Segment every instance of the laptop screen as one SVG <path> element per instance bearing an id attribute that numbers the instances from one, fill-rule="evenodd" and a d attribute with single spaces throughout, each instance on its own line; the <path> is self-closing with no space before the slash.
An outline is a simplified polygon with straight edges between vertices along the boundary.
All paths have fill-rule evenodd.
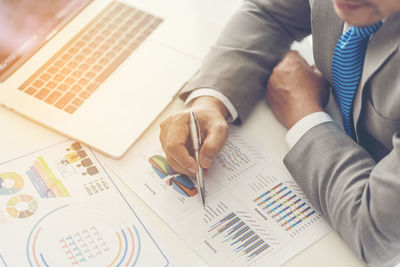
<path id="1" fill-rule="evenodd" d="M 4 76 L 8 76 L 36 50 L 54 35 L 54 33 L 58 30 L 91 0 L 10 0 L 0 0 L 0 23 L 1 27 L 0 32 L 0 80 L 5 80 Z"/>

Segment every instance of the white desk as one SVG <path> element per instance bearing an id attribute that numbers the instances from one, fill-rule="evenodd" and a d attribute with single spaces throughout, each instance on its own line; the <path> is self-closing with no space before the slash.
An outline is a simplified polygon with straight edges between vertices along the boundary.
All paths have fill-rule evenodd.
<path id="1" fill-rule="evenodd" d="M 3 128 L 0 132 L 0 141 L 1 147 L 0 158 L 1 162 L 57 142 L 66 138 L 22 118 L 14 113 L 0 107 L 0 124 Z M 190 266 L 194 267 L 207 266 L 198 255 L 194 252 L 131 190 L 121 184 L 124 192 L 153 236 L 167 256 L 170 262 L 170 266 Z M 293 258 L 284 265 L 288 267 L 315 266 L 335 267 L 340 266 L 364 266 L 352 253 L 336 233 L 332 232 Z M 249 118 L 243 125 L 245 129 L 269 150 L 274 152 L 278 157 L 283 158 L 288 148 L 283 138 L 286 131 L 275 119 L 264 101 L 260 101 Z M 159 130 L 159 122 L 169 114 L 184 108 L 181 101 L 175 100 L 148 129 L 139 141 L 148 138 L 157 138 Z M 131 149 L 135 149 L 134 145 Z"/>
<path id="2" fill-rule="evenodd" d="M 0 160 L 2 162 L 28 152 L 37 150 L 66 138 L 24 119 L 4 108 L 0 108 L 0 125 L 2 125 L 0 133 L 0 143 L 1 147 Z M 124 192 L 153 236 L 167 256 L 170 262 L 170 266 L 206 266 L 199 256 L 194 252 L 129 188 L 123 187 Z M 352 253 L 335 233 L 331 233 L 302 252 L 285 264 L 286 267 L 294 266 L 298 267 L 305 266 L 324 266 L 328 267 L 347 266 L 364 266 Z M 244 128 L 269 150 L 274 152 L 279 158 L 283 158 L 288 148 L 283 138 L 286 131 L 274 118 L 264 101 L 260 101 L 249 119 L 243 124 Z M 211 23 L 223 24 L 241 1 L 238 0 L 191 0 L 185 2 L 191 3 L 199 16 L 205 16 Z M 138 142 L 146 138 L 153 138 L 158 141 L 159 122 L 169 114 L 183 108 L 183 103 L 175 99 L 165 111 L 147 130 Z M 168 8 L 168 5 L 159 8 Z M 147 5 L 145 0 L 142 5 Z M 134 145 L 131 149 L 135 149 Z"/>

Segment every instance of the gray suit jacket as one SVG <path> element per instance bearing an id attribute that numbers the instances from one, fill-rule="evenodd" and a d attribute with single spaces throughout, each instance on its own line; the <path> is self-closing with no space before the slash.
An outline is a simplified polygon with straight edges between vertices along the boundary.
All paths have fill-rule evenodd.
<path id="1" fill-rule="evenodd" d="M 358 256 L 371 266 L 390 266 L 400 261 L 400 207 L 400 161 L 400 12 L 386 19 L 383 25 L 371 39 L 366 54 L 363 72 L 359 88 L 354 103 L 354 118 L 357 142 L 348 137 L 341 128 L 332 122 L 320 124 L 306 133 L 287 155 L 284 161 L 286 166 L 316 208 L 320 210 L 335 229 Z M 237 109 L 240 119 L 244 119 L 259 98 L 263 96 L 267 81 L 273 67 L 285 54 L 294 40 L 300 40 L 312 32 L 315 63 L 320 70 L 331 83 L 331 62 L 334 49 L 343 29 L 343 23 L 335 14 L 331 0 L 247 0 L 227 25 L 220 38 L 207 55 L 199 72 L 184 88 L 180 97 L 184 98 L 190 91 L 203 87 L 215 88 L 227 96 Z"/>

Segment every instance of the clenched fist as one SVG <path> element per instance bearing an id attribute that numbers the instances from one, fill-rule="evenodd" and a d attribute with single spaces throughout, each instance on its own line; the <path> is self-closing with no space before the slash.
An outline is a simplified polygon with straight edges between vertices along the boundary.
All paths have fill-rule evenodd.
<path id="1" fill-rule="evenodd" d="M 296 51 L 290 51 L 274 69 L 267 84 L 266 98 L 275 116 L 286 128 L 290 128 L 298 121 L 307 115 L 318 111 L 322 111 L 328 100 L 329 94 L 328 87 L 328 83 L 314 65 L 312 68 Z"/>

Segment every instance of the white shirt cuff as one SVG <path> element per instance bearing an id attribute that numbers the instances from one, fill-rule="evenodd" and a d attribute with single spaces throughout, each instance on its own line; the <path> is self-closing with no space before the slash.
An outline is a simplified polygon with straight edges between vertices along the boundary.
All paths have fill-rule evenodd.
<path id="1" fill-rule="evenodd" d="M 319 112 L 315 112 L 308 115 L 299 120 L 295 125 L 290 128 L 286 135 L 285 139 L 289 147 L 292 148 L 300 139 L 304 134 L 312 128 L 322 123 L 332 121 L 334 120 L 325 112 L 321 111 Z"/>
<path id="2" fill-rule="evenodd" d="M 185 101 L 185 105 L 187 105 L 193 100 L 198 97 L 203 96 L 210 96 L 214 97 L 218 99 L 224 104 L 228 111 L 230 116 L 227 119 L 228 122 L 232 122 L 237 119 L 238 115 L 237 111 L 230 100 L 224 95 L 220 92 L 214 89 L 208 88 L 200 88 L 191 92 Z"/>

